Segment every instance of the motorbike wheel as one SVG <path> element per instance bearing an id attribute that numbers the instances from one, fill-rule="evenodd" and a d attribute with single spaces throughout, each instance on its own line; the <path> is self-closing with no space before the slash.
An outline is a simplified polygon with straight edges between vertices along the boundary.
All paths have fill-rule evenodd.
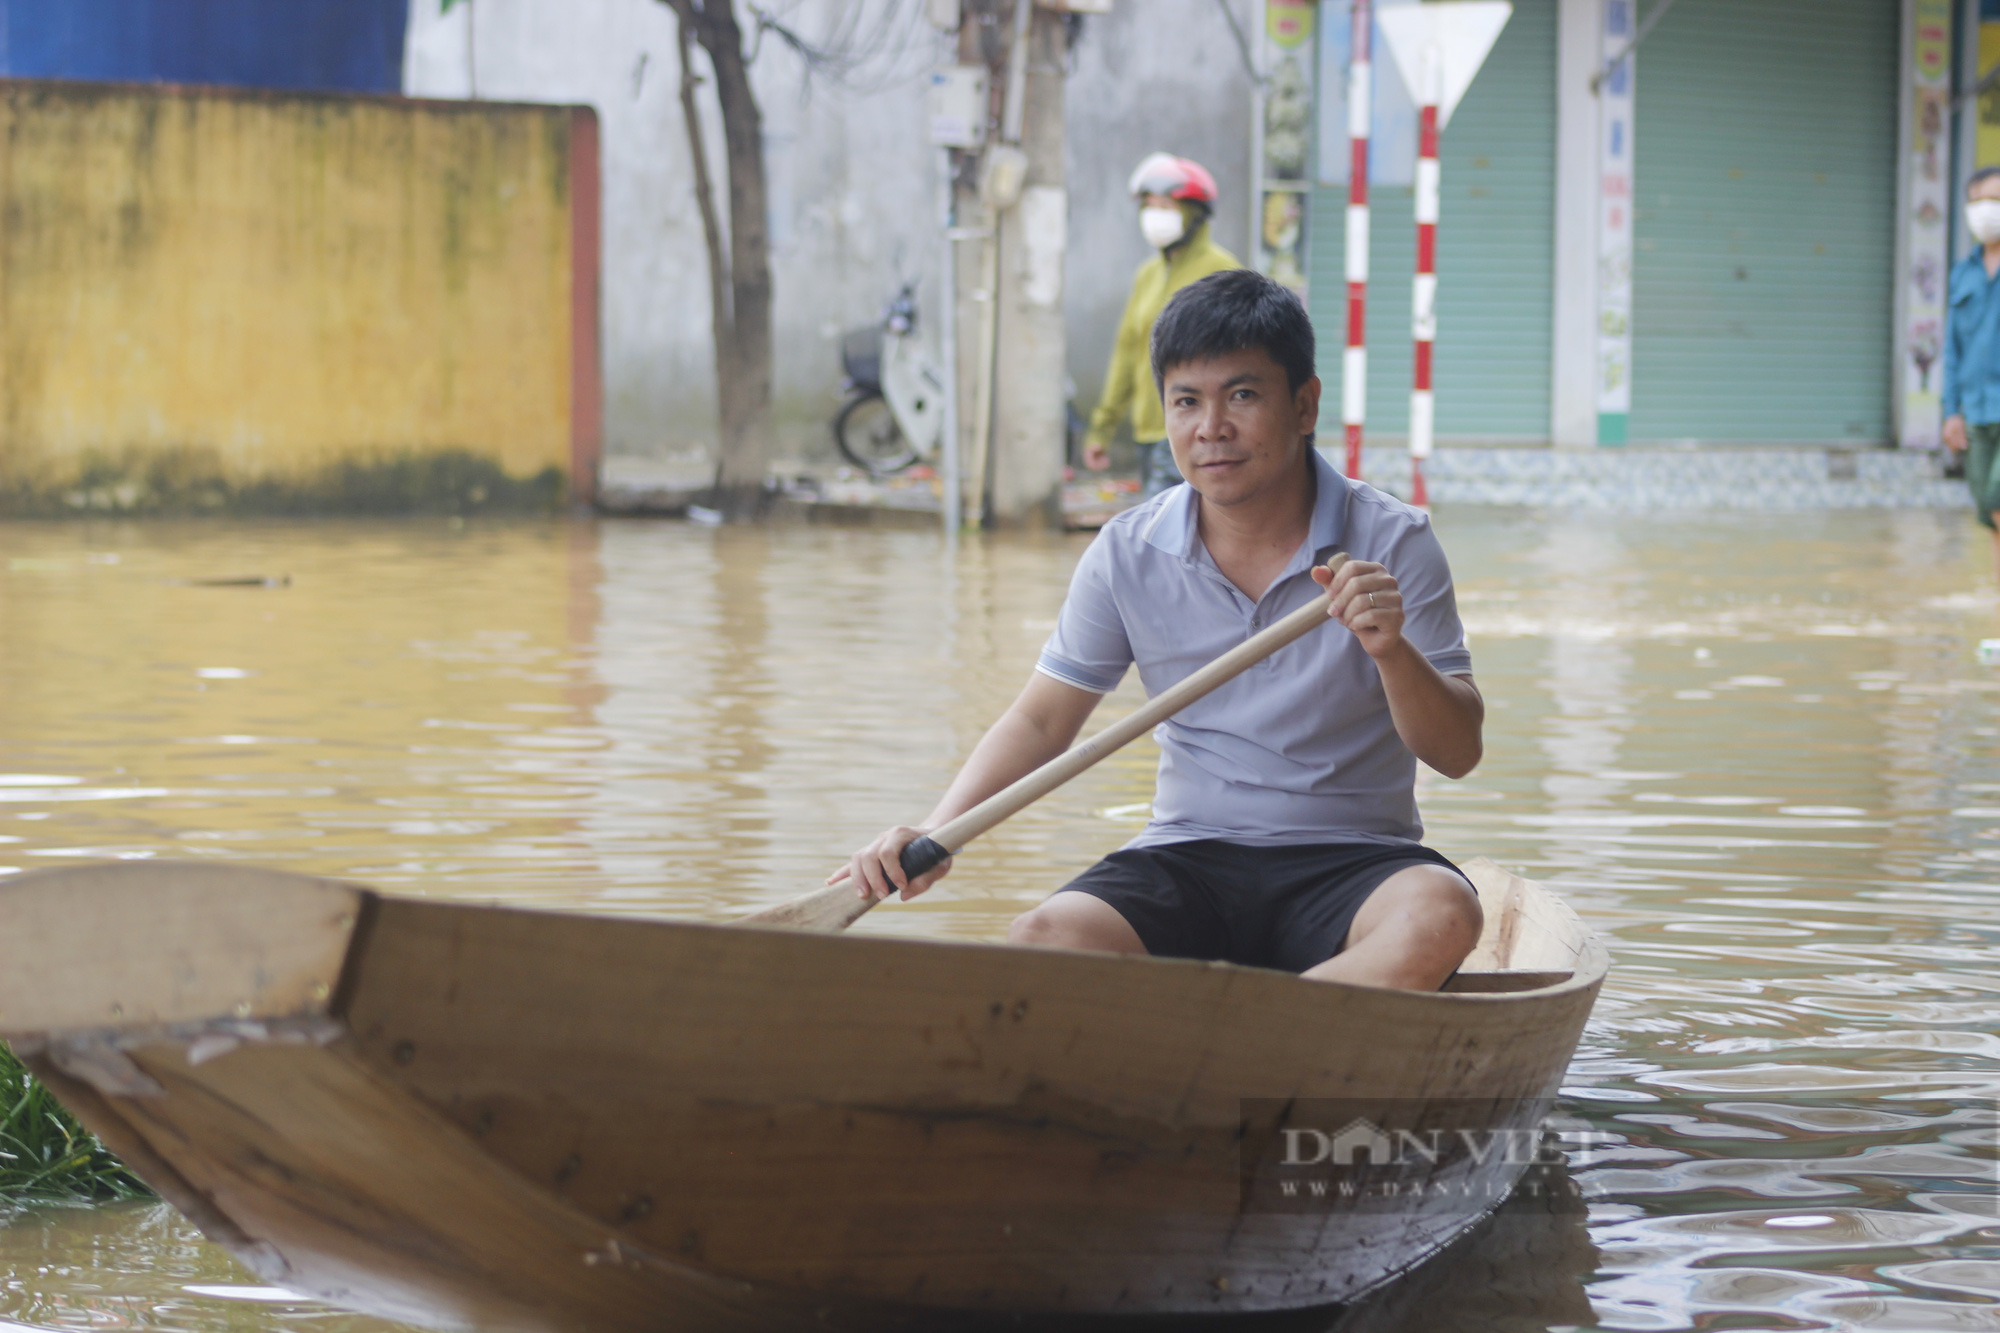
<path id="1" fill-rule="evenodd" d="M 917 461 L 918 456 L 903 435 L 886 400 L 878 393 L 862 393 L 853 397 L 842 407 L 833 424 L 833 434 L 839 450 L 849 461 L 876 476 L 888 476 L 905 470 Z"/>

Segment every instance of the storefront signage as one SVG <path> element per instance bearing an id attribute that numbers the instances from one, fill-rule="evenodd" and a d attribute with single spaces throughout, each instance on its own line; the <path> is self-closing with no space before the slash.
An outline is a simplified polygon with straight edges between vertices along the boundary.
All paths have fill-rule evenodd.
<path id="1" fill-rule="evenodd" d="M 1627 440 L 1631 398 L 1633 266 L 1635 56 L 1632 51 L 1637 18 L 1634 0 L 1604 0 L 1601 57 L 1604 74 L 1599 84 L 1599 170 L 1598 285 L 1596 382 L 1597 442 L 1601 445 L 1624 445 Z"/>
<path id="2" fill-rule="evenodd" d="M 1282 49 L 1291 50 L 1305 46 L 1313 33 L 1315 0 L 1267 0 L 1267 32 L 1273 42 Z"/>
<path id="3" fill-rule="evenodd" d="M 1913 0 L 1907 11 L 1912 25 L 1905 42 L 1910 100 L 1904 122 L 1908 136 L 1899 155 L 1903 179 L 1901 300 L 1902 326 L 1898 331 L 1899 390 L 1901 394 L 1900 443 L 1907 448 L 1936 449 L 1940 444 L 1942 360 L 1950 214 L 1950 135 L 1949 131 L 1951 0 Z"/>
<path id="4" fill-rule="evenodd" d="M 1265 0 L 1265 80 L 1260 99 L 1259 183 L 1255 224 L 1255 256 L 1258 269 L 1304 295 L 1307 281 L 1306 211 L 1317 70 L 1313 42 L 1315 5 L 1312 0 Z"/>

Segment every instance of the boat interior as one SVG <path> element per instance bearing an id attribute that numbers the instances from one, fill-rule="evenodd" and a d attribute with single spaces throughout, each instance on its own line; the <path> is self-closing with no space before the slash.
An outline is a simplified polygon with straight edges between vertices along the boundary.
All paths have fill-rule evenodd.
<path id="1" fill-rule="evenodd" d="M 1461 867 L 1478 891 L 1484 916 L 1481 939 L 1458 972 L 1443 988 L 1447 993 L 1466 994 L 1517 993 L 1564 985 L 1576 980 L 1579 974 L 1602 971 L 1601 946 L 1564 902 L 1532 882 L 1503 869 L 1489 859 L 1479 858 Z"/>

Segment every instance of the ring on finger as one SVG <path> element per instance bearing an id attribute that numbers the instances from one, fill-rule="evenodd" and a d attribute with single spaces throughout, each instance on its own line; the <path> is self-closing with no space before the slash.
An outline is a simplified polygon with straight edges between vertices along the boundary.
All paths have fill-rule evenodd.
<path id="1" fill-rule="evenodd" d="M 1367 595 L 1371 609 L 1377 609 L 1378 605 L 1375 592 L 1370 591 Z"/>

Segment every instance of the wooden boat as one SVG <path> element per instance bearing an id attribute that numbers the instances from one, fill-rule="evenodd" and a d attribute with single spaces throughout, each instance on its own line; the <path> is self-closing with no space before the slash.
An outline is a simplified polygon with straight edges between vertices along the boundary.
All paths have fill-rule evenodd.
<path id="1" fill-rule="evenodd" d="M 230 866 L 142 863 L 30 873 L 0 884 L 0 1035 L 140 1176 L 266 1280 L 354 1309 L 438 1328 L 608 1330 L 945 1327 L 1060 1317 L 1272 1311 L 1345 1303 L 1436 1251 L 1501 1201 L 1525 1165 L 1500 1153 L 1417 1158 L 1423 1182 L 1464 1196 L 1252 1207 L 1273 1142 L 1322 1098 L 1387 1128 L 1444 1105 L 1482 1129 L 1531 1134 L 1550 1104 L 1606 970 L 1603 948 L 1558 898 L 1482 861 L 1469 867 L 1486 907 L 1486 938 L 1446 994 L 1420 994 L 1323 983 L 1227 965 L 541 912 L 383 896 L 349 884 Z"/>

